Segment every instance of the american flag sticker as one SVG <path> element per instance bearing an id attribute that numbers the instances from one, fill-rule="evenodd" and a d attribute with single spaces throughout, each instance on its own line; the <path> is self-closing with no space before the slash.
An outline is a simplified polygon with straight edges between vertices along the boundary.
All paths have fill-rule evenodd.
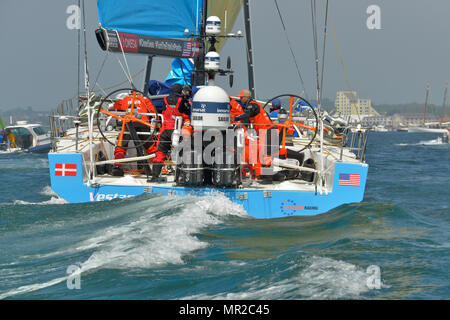
<path id="1" fill-rule="evenodd" d="M 187 41 L 189 42 L 185 42 L 183 46 L 182 57 L 194 57 L 198 56 L 199 49 L 199 45 L 198 42 L 197 42 Z"/>
<path id="2" fill-rule="evenodd" d="M 339 186 L 350 186 L 359 187 L 360 185 L 360 174 L 346 174 L 342 173 L 344 174 L 339 174 Z"/>
<path id="3" fill-rule="evenodd" d="M 192 43 L 190 42 L 188 42 L 184 44 L 184 49 L 183 47 L 182 55 L 183 57 L 190 56 L 192 51 Z"/>
<path id="4" fill-rule="evenodd" d="M 76 176 L 77 174 L 77 164 L 64 164 L 58 163 L 56 164 L 55 165 L 55 176 Z"/>

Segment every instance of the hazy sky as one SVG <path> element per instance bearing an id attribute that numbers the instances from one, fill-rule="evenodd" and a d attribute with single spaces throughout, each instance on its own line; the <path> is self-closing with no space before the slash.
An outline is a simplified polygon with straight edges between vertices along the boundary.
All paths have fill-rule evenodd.
<path id="1" fill-rule="evenodd" d="M 390 103 L 425 102 L 425 84 L 431 84 L 431 103 L 442 104 L 445 81 L 450 80 L 450 0 L 330 0 L 330 16 L 349 77 L 351 88 L 358 92 L 359 98 L 371 98 L 374 104 Z M 30 106 L 36 109 L 48 110 L 53 108 L 62 100 L 73 96 L 77 89 L 77 32 L 66 27 L 67 7 L 79 1 L 73 0 L 0 0 L 0 91 L 1 95 L 0 110 Z M 251 0 L 252 28 L 255 58 L 257 96 L 269 98 L 282 93 L 300 94 L 301 87 L 295 66 L 273 0 Z M 310 0 L 277 0 L 309 95 L 314 96 L 315 80 Z M 328 32 L 325 68 L 324 97 L 334 98 L 337 90 L 347 90 L 344 73 L 339 60 L 330 27 Z M 236 94 L 247 85 L 247 72 L 245 50 L 245 40 L 228 40 L 221 53 L 224 61 L 226 56 L 231 55 L 235 74 L 234 88 L 229 89 L 224 78 L 219 82 L 229 94 Z M 106 54 L 97 45 L 94 34 L 97 23 L 96 0 L 86 0 L 89 72 L 92 84 Z M 101 86 L 106 87 L 124 80 L 124 76 L 115 56 L 110 54 L 98 82 Z M 153 66 L 152 79 L 164 80 L 169 70 L 170 60 L 166 58 L 157 58 Z M 366 21 L 375 22 L 366 11 L 371 4 L 380 7 L 381 29 L 369 29 Z M 128 63 L 133 74 L 145 66 L 145 56 L 128 55 Z M 322 47 L 323 16 L 324 0 L 316 0 L 319 12 L 319 48 Z M 244 31 L 242 11 L 233 29 Z M 142 75 L 136 82 L 142 87 Z"/>

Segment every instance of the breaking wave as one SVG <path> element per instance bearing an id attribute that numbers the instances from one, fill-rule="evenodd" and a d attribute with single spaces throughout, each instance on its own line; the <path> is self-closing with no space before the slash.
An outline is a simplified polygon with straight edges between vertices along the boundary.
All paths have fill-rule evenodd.
<path id="1" fill-rule="evenodd" d="M 333 299 L 360 299 L 362 294 L 367 292 L 373 289 L 368 282 L 370 275 L 367 270 L 359 266 L 346 262 L 325 257 L 315 256 L 305 256 L 285 270 L 278 270 L 278 272 L 288 272 L 292 275 L 285 279 L 276 281 L 276 273 L 270 277 L 257 277 L 240 285 L 244 289 L 240 292 L 212 294 L 214 295 L 202 294 L 185 297 L 182 299 L 195 299 L 244 300 L 248 299 L 253 300 L 258 299 L 269 300 L 292 299 L 312 299 L 316 300 Z M 381 287 L 389 287 L 385 284 L 381 283 Z"/>
<path id="2" fill-rule="evenodd" d="M 185 263 L 185 257 L 191 255 L 196 251 L 207 247 L 208 243 L 199 239 L 196 234 L 205 228 L 220 224 L 229 217 L 236 217 L 247 218 L 248 216 L 242 207 L 232 202 L 223 195 L 203 197 L 161 197 L 139 201 L 128 201 L 130 206 L 127 210 L 129 214 L 123 222 L 104 227 L 97 230 L 86 239 L 63 249 L 45 254 L 34 255 L 33 259 L 44 259 L 89 253 L 88 259 L 79 264 L 81 274 L 91 273 L 99 269 L 117 269 L 121 270 L 151 268 L 167 265 L 180 265 Z M 42 289 L 66 281 L 68 276 L 56 278 L 45 282 L 23 286 L 0 294 L 1 299 Z M 42 192 L 50 195 L 52 190 L 46 187 Z M 105 212 L 105 223 L 110 216 Z M 86 223 L 92 223 L 88 218 Z M 128 200 L 118 200 L 123 202 Z M 141 212 L 140 208 L 145 208 Z"/>

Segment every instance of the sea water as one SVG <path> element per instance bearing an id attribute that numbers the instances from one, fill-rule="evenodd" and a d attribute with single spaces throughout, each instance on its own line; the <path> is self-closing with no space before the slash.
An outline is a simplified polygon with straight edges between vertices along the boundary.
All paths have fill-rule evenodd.
<path id="1" fill-rule="evenodd" d="M 50 189 L 47 155 L 0 153 L 0 299 L 450 299 L 450 178 L 450 145 L 441 143 L 439 135 L 431 133 L 373 132 L 368 139 L 367 161 L 370 165 L 364 201 L 356 204 L 344 205 L 316 217 L 292 217 L 270 220 L 257 220 L 248 216 L 242 208 L 223 197 L 185 197 L 150 195 L 129 199 L 97 203 L 67 204 Z"/>

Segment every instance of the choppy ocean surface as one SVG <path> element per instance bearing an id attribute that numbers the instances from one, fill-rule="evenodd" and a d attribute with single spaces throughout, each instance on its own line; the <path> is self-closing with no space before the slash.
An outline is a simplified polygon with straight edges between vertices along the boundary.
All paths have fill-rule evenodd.
<path id="1" fill-rule="evenodd" d="M 0 154 L 0 299 L 450 299 L 450 145 L 442 144 L 438 134 L 393 132 L 373 133 L 369 136 L 367 160 L 370 166 L 364 201 L 358 204 L 345 205 L 317 217 L 291 217 L 273 220 L 256 220 L 246 215 L 242 208 L 222 197 L 185 198 L 148 195 L 133 199 L 84 204 L 67 204 L 50 190 L 47 155 L 21 154 Z"/>

